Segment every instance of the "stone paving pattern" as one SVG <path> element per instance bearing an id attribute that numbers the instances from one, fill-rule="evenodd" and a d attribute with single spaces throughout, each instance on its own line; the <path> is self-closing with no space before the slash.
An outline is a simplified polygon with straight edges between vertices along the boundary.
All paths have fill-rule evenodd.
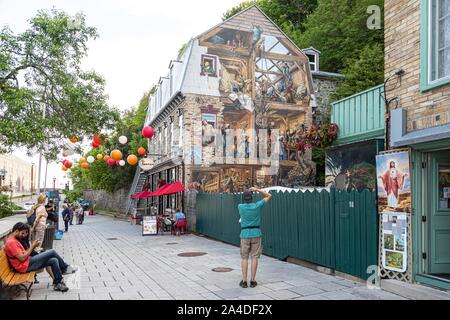
<path id="1" fill-rule="evenodd" d="M 79 273 L 70 279 L 64 278 L 69 285 L 73 279 L 79 279 L 79 288 L 70 290 L 66 293 L 53 291 L 50 277 L 45 273 L 38 274 L 39 284 L 35 284 L 31 300 L 156 300 L 160 299 L 165 300 L 271 300 L 275 299 L 312 300 L 395 300 L 404 298 L 384 291 L 369 289 L 363 284 L 320 273 L 307 268 L 265 256 L 261 257 L 257 277 L 258 287 L 242 289 L 237 285 L 241 279 L 239 248 L 224 243 L 193 235 L 173 236 L 169 234 L 143 237 L 141 233 L 141 226 L 134 226 L 129 223 L 103 216 L 87 216 L 84 225 L 72 225 L 61 241 L 54 241 L 54 247 L 67 262 L 79 266 Z M 178 257 L 181 252 L 205 252 L 208 254 L 200 257 Z M 225 267 L 234 268 L 230 273 L 218 273 L 211 270 L 217 267 Z M 118 240 L 107 240 L 114 237 Z M 23 295 L 19 299 L 26 299 Z"/>

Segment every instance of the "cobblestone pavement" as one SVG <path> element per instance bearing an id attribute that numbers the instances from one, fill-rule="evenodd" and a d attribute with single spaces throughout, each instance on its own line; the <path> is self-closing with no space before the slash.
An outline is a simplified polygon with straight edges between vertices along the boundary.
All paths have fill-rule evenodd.
<path id="1" fill-rule="evenodd" d="M 280 299 L 348 300 L 385 299 L 394 300 L 403 298 L 381 290 L 370 290 L 363 284 L 357 283 L 338 277 L 327 275 L 296 265 L 284 262 L 265 256 L 261 258 L 257 278 L 259 285 L 255 288 L 242 289 L 238 285 L 240 278 L 240 263 L 239 248 L 216 241 L 192 235 L 173 236 L 168 233 L 164 235 L 145 237 L 141 236 L 141 227 L 103 216 L 86 217 L 85 225 L 72 225 L 61 241 L 54 241 L 54 248 L 70 263 L 79 266 L 80 270 L 74 275 L 65 278 L 66 283 L 73 288 L 66 293 L 53 291 L 49 277 L 45 272 L 38 275 L 39 284 L 35 284 L 31 299 L 36 300 L 99 300 L 138 299 L 142 300 L 169 299 L 203 300 L 208 299 L 257 300 Z M 181 257 L 177 255 L 183 252 L 204 252 L 208 254 L 198 257 Z M 218 273 L 211 270 L 217 267 L 225 267 L 234 268 L 230 273 Z M 23 295 L 18 299 L 26 299 Z"/>

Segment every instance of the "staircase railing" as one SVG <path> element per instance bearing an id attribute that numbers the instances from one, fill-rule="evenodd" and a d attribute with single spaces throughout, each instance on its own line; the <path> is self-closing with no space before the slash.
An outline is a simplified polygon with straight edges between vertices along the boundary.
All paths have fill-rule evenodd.
<path id="1" fill-rule="evenodd" d="M 134 194 L 135 194 L 136 190 L 140 177 L 142 169 L 139 167 L 137 167 L 133 181 L 129 194 L 127 207 L 126 214 L 129 214 L 134 201 L 136 201 L 130 197 Z"/>

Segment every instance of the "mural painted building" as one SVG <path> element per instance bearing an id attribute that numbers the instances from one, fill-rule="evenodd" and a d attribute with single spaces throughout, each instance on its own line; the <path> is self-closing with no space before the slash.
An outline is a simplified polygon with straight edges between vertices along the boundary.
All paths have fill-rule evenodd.
<path id="1" fill-rule="evenodd" d="M 312 60 L 287 37 L 257 6 L 253 5 L 225 21 L 189 41 L 179 59 L 170 61 L 168 75 L 160 78 L 155 94 L 150 98 L 146 124 L 155 128 L 155 136 L 150 142 L 149 148 L 153 165 L 149 171 L 138 171 L 131 193 L 139 192 L 144 188 L 157 189 L 159 180 L 168 181 L 178 180 L 191 189 L 208 192 L 237 192 L 254 185 L 265 187 L 276 185 L 292 187 L 313 185 L 315 180 L 315 167 L 310 151 L 302 156 L 297 153 L 294 135 L 298 130 L 305 130 L 312 125 L 314 114 L 318 108 L 311 69 L 313 64 L 316 75 L 323 81 L 334 82 L 340 75 L 328 73 L 319 73 L 318 59 L 321 52 L 315 51 L 317 60 Z M 164 207 L 173 207 L 181 204 L 182 199 L 178 196 L 170 196 L 162 202 Z M 327 92 L 333 92 L 333 87 L 329 84 Z"/>

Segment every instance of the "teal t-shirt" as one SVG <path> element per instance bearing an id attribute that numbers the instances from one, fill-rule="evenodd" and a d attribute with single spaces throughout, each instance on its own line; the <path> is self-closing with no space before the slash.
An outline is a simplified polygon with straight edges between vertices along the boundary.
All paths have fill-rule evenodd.
<path id="1" fill-rule="evenodd" d="M 260 226 L 261 220 L 261 208 L 265 206 L 266 202 L 264 199 L 255 203 L 245 204 L 239 204 L 238 208 L 241 219 L 241 228 L 243 227 Z M 262 236 L 261 230 L 259 229 L 245 229 L 241 230 L 240 237 L 245 239 L 250 238 L 257 238 Z"/>

